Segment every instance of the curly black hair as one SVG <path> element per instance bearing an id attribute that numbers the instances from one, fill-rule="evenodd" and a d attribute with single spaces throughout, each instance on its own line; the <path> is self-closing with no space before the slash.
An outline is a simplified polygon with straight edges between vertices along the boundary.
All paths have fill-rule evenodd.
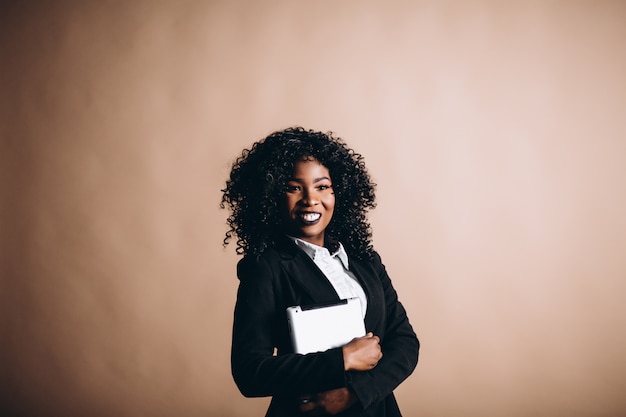
<path id="1" fill-rule="evenodd" d="M 338 249 L 338 242 L 342 243 L 350 255 L 359 259 L 370 258 L 373 253 L 371 228 L 366 215 L 368 210 L 375 207 L 375 185 L 371 180 L 364 163 L 364 158 L 346 145 L 344 141 L 330 132 L 325 133 L 293 126 L 273 133 L 252 145 L 250 149 L 244 149 L 233 165 L 222 196 L 220 207 L 230 209 L 231 213 L 227 220 L 229 228 L 223 241 L 226 246 L 233 236 L 237 237 L 237 254 L 258 255 L 286 234 L 283 226 L 284 218 L 283 207 L 287 183 L 293 174 L 295 163 L 304 158 L 314 158 L 329 170 L 336 199 L 333 216 L 325 231 L 326 244 L 331 251 Z"/>

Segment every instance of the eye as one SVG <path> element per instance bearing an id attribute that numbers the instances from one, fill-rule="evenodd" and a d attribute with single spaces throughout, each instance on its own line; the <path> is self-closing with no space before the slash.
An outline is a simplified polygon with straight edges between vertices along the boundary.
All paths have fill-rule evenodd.
<path id="1" fill-rule="evenodd" d="M 296 192 L 301 190 L 301 187 L 299 185 L 295 185 L 289 184 L 286 187 L 286 192 L 287 192 L 291 193 Z"/>
<path id="2" fill-rule="evenodd" d="M 325 185 L 320 185 L 316 188 L 321 191 L 326 190 L 332 188 L 332 185 L 331 185 L 323 184 Z"/>

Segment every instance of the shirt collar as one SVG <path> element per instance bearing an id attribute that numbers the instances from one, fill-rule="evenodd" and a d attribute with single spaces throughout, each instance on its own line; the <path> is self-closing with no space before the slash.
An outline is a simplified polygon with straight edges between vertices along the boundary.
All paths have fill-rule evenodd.
<path id="1" fill-rule="evenodd" d="M 331 254 L 330 253 L 327 248 L 312 244 L 296 237 L 288 236 L 292 241 L 308 255 L 311 259 L 315 261 L 316 256 L 329 256 L 333 258 L 335 257 L 339 259 L 343 265 L 345 269 L 349 269 L 349 262 L 347 254 L 342 244 L 340 242 L 338 250 Z"/>

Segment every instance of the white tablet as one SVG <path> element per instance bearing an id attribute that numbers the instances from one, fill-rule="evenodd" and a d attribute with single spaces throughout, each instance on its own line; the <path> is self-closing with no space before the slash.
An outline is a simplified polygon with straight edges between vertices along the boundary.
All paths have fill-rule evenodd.
<path id="1" fill-rule="evenodd" d="M 342 299 L 337 303 L 307 306 L 293 306 L 286 309 L 294 352 L 303 354 L 323 351 L 333 348 L 343 346 L 356 337 L 360 337 L 366 334 L 359 298 Z"/>

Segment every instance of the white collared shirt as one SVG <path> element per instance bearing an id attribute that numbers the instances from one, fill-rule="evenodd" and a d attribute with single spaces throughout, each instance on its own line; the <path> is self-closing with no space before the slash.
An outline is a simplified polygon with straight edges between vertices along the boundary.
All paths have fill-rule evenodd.
<path id="1" fill-rule="evenodd" d="M 331 255 L 327 248 L 315 245 L 295 237 L 289 236 L 295 243 L 300 248 L 311 258 L 316 265 L 323 273 L 331 284 L 341 299 L 344 299 L 356 297 L 360 300 L 363 318 L 367 309 L 367 298 L 363 289 L 356 277 L 349 269 L 349 261 L 343 245 L 339 242 L 339 249 Z"/>

